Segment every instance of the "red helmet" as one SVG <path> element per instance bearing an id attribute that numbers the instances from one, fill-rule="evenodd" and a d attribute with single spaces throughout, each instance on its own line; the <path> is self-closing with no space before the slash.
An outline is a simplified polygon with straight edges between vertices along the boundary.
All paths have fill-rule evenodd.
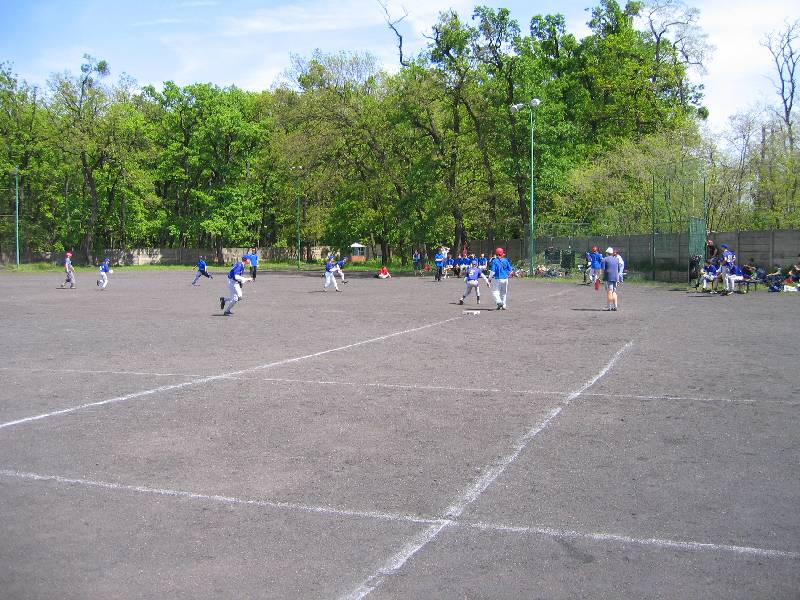
<path id="1" fill-rule="evenodd" d="M 593 246 L 592 249 L 592 251 L 597 252 L 598 248 L 597 246 Z"/>
<path id="2" fill-rule="evenodd" d="M 72 257 L 72 253 L 70 252 L 66 252 L 65 255 L 67 257 Z"/>
<path id="3" fill-rule="evenodd" d="M 505 255 L 505 252 L 503 248 L 501 247 L 499 247 L 495 249 L 495 254 L 496 254 L 501 257 Z"/>

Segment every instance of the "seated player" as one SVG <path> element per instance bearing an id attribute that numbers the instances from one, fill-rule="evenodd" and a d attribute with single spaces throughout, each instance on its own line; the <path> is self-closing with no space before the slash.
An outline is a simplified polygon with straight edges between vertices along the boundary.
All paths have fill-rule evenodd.
<path id="1" fill-rule="evenodd" d="M 377 278 L 382 279 L 386 279 L 391 278 L 391 275 L 388 270 L 386 266 L 384 266 L 386 265 L 382 266 L 379 272 L 376 276 Z"/>
<path id="2" fill-rule="evenodd" d="M 734 263 L 728 266 L 728 273 L 724 276 L 725 286 L 725 291 L 724 295 L 728 295 L 734 293 L 736 284 L 739 282 L 743 281 L 744 277 L 741 267 L 740 267 Z"/>
<path id="3" fill-rule="evenodd" d="M 716 293 L 716 283 L 718 279 L 718 269 L 710 259 L 705 261 L 705 265 L 700 272 L 700 276 L 702 284 L 702 290 L 705 292 Z"/>

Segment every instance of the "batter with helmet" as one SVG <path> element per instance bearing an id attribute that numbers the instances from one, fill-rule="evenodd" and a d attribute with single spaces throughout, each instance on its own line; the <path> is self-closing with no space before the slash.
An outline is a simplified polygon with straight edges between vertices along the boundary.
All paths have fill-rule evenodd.
<path id="1" fill-rule="evenodd" d="M 510 261 L 506 258 L 504 249 L 501 246 L 495 249 L 495 255 L 490 264 L 491 275 L 493 282 L 493 294 L 496 304 L 497 310 L 506 310 L 507 306 L 507 297 L 508 281 L 512 268 Z"/>

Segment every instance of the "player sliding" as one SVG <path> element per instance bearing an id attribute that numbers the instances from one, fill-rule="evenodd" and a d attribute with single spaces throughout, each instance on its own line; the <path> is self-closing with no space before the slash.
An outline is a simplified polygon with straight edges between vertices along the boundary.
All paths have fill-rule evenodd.
<path id="1" fill-rule="evenodd" d="M 230 294 L 229 298 L 220 297 L 220 308 L 223 309 L 223 315 L 228 316 L 233 314 L 231 308 L 243 298 L 242 284 L 253 280 L 243 275 L 246 267 L 250 262 L 249 258 L 246 254 L 241 260 L 236 262 L 228 275 L 228 286 Z"/>
<path id="2" fill-rule="evenodd" d="M 458 303 L 459 305 L 463 305 L 466 298 L 472 291 L 474 288 L 476 295 L 476 303 L 480 304 L 480 296 L 479 279 L 482 278 L 486 283 L 487 287 L 491 287 L 488 279 L 478 266 L 478 260 L 472 260 L 470 266 L 467 270 L 464 278 L 466 285 L 465 291 Z"/>

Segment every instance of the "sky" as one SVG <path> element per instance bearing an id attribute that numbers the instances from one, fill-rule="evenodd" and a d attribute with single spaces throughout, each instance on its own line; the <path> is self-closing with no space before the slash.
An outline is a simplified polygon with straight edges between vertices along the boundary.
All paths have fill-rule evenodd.
<path id="1" fill-rule="evenodd" d="M 124 72 L 141 84 L 161 85 L 167 79 L 181 85 L 199 82 L 257 90 L 268 89 L 290 64 L 292 55 L 309 56 L 317 49 L 328 54 L 343 51 L 371 52 L 390 72 L 398 69 L 397 39 L 385 23 L 384 5 L 393 20 L 407 14 L 398 27 L 403 36 L 405 57 L 418 53 L 427 43 L 426 37 L 441 11 L 452 8 L 468 21 L 475 5 L 507 8 L 526 33 L 532 15 L 563 13 L 569 30 L 579 38 L 588 34 L 589 8 L 598 5 L 597 0 L 258 0 L 0 0 L 0 62 L 12 63 L 12 70 L 29 83 L 44 87 L 52 73 L 78 72 L 84 53 L 109 62 L 113 81 Z M 711 112 L 709 124 L 713 131 L 721 131 L 732 114 L 779 100 L 772 82 L 776 71 L 769 52 L 759 44 L 764 37 L 800 17 L 796 0 L 686 0 L 687 4 L 700 10 L 700 24 L 714 50 L 707 62 L 705 74 L 694 73 L 694 81 L 705 84 L 705 104 Z"/>

